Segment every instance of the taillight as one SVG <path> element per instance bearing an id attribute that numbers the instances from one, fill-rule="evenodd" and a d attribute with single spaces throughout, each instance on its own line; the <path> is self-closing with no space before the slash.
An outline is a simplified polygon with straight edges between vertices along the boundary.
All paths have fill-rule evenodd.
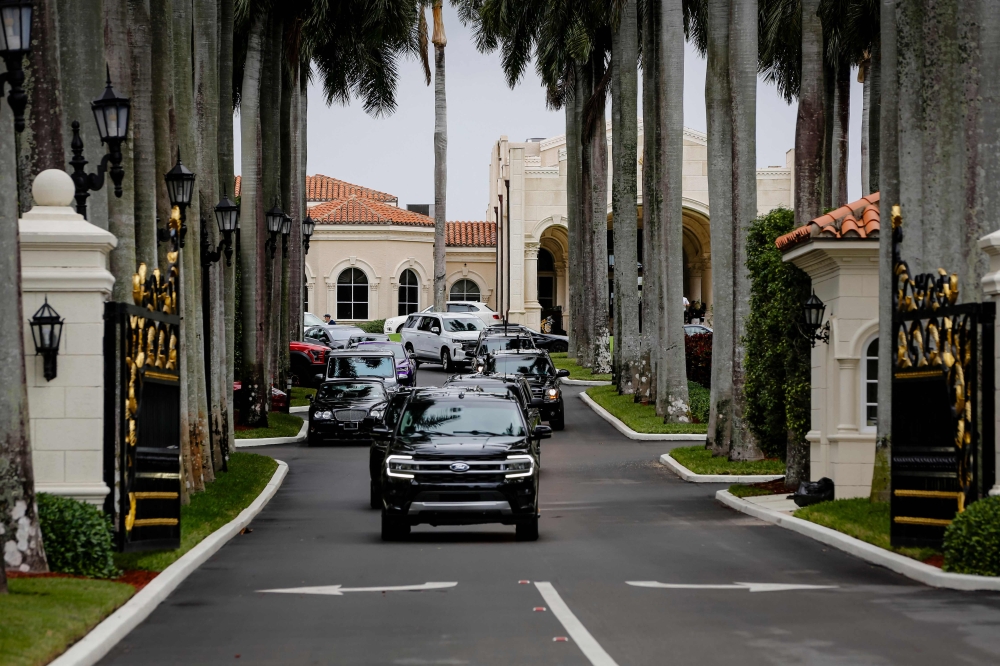
<path id="1" fill-rule="evenodd" d="M 493 317 L 493 319 L 499 320 L 500 318 L 498 314 L 494 314 Z"/>

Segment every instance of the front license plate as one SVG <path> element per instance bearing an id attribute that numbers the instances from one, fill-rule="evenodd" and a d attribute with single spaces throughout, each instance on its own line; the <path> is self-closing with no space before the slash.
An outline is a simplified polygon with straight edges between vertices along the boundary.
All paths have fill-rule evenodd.
<path id="1" fill-rule="evenodd" d="M 348 422 L 344 424 L 346 430 L 358 430 L 359 424 L 356 422 Z"/>

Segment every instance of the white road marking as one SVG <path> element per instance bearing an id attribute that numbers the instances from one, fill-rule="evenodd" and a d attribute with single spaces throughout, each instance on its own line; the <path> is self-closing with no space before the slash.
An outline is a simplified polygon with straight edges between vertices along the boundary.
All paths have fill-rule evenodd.
<path id="1" fill-rule="evenodd" d="M 766 592 L 800 590 L 836 589 L 840 586 L 832 585 L 779 584 L 769 583 L 760 583 L 738 582 L 731 584 L 671 584 L 654 581 L 626 581 L 626 585 L 649 588 L 674 589 L 736 590 L 746 590 L 752 592 Z"/>
<path id="2" fill-rule="evenodd" d="M 267 593 L 324 595 L 342 596 L 345 592 L 379 592 L 402 591 L 419 591 L 451 588 L 457 586 L 458 582 L 425 582 L 427 583 L 416 585 L 391 586 L 352 588 L 345 588 L 340 585 L 304 587 L 281 589 L 258 590 L 258 592 Z"/>
<path id="3" fill-rule="evenodd" d="M 561 623 L 583 653 L 594 666 L 618 666 L 611 657 L 599 644 L 571 611 L 550 582 L 534 582 L 535 585 L 547 603 L 549 608 Z"/>

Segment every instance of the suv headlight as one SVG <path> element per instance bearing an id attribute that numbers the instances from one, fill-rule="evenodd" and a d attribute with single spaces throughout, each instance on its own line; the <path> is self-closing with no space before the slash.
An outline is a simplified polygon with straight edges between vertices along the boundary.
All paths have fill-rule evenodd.
<path id="1" fill-rule="evenodd" d="M 559 395 L 559 390 L 556 388 L 549 388 L 545 390 L 544 395 L 545 400 L 550 401 L 554 401 L 558 399 Z"/>
<path id="2" fill-rule="evenodd" d="M 534 459 L 529 455 L 514 455 L 508 457 L 504 467 L 507 472 L 506 478 L 511 478 L 526 477 L 533 475 Z"/>
<path id="3" fill-rule="evenodd" d="M 412 456 L 395 455 L 391 455 L 386 458 L 387 475 L 390 477 L 411 479 L 415 476 L 411 473 L 417 466 L 412 464 Z"/>

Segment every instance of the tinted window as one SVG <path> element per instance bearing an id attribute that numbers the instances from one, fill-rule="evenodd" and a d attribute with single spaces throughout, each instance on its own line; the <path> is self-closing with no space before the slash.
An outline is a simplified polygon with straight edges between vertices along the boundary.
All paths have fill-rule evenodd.
<path id="1" fill-rule="evenodd" d="M 486 328 L 480 319 L 471 317 L 469 318 L 443 318 L 445 331 L 450 332 L 456 332 L 479 331 Z"/>
<path id="2" fill-rule="evenodd" d="M 396 363 L 406 359 L 407 355 L 403 346 L 401 343 L 389 343 L 367 342 L 362 342 L 358 344 L 358 348 L 363 348 L 367 350 L 377 349 L 380 350 L 384 349 L 393 353 Z"/>
<path id="3" fill-rule="evenodd" d="M 410 403 L 400 418 L 399 434 L 403 436 L 417 436 L 425 434 L 431 434 L 455 436 L 472 435 L 525 436 L 525 432 L 519 408 L 514 402 L 498 401 L 489 403 L 476 400 L 450 400 L 446 402 L 436 402 L 424 401 Z"/>
<path id="4" fill-rule="evenodd" d="M 542 355 L 520 355 L 508 357 L 493 357 L 487 360 L 487 371 L 505 374 L 518 374 L 530 376 L 548 376 L 554 374 L 554 369 L 548 358 Z"/>
<path id="5" fill-rule="evenodd" d="M 433 317 L 426 317 L 425 315 L 422 319 L 418 328 L 419 330 L 424 331 L 430 331 L 432 327 L 438 327 L 437 319 Z"/>
<path id="6" fill-rule="evenodd" d="M 447 312 L 468 312 L 472 309 L 467 305 L 463 304 L 449 303 L 447 306 Z"/>
<path id="7" fill-rule="evenodd" d="M 318 389 L 317 400 L 357 400 L 384 399 L 386 395 L 383 386 L 378 383 L 363 382 L 365 383 L 348 383 L 324 384 Z"/>
<path id="8" fill-rule="evenodd" d="M 350 378 L 373 377 L 389 378 L 395 376 L 395 370 L 393 358 L 389 356 L 381 356 L 377 357 L 335 357 L 330 360 L 329 376 L 339 378 Z"/>
<path id="9" fill-rule="evenodd" d="M 522 338 L 512 338 L 494 337 L 484 339 L 480 345 L 480 353 L 484 353 L 493 352 L 501 350 L 510 350 L 531 349 L 535 348 L 534 344 L 529 340 Z"/>
<path id="10" fill-rule="evenodd" d="M 421 317 L 416 317 L 412 316 L 408 317 L 405 323 L 405 328 L 415 328 L 418 322 L 420 321 Z"/>

